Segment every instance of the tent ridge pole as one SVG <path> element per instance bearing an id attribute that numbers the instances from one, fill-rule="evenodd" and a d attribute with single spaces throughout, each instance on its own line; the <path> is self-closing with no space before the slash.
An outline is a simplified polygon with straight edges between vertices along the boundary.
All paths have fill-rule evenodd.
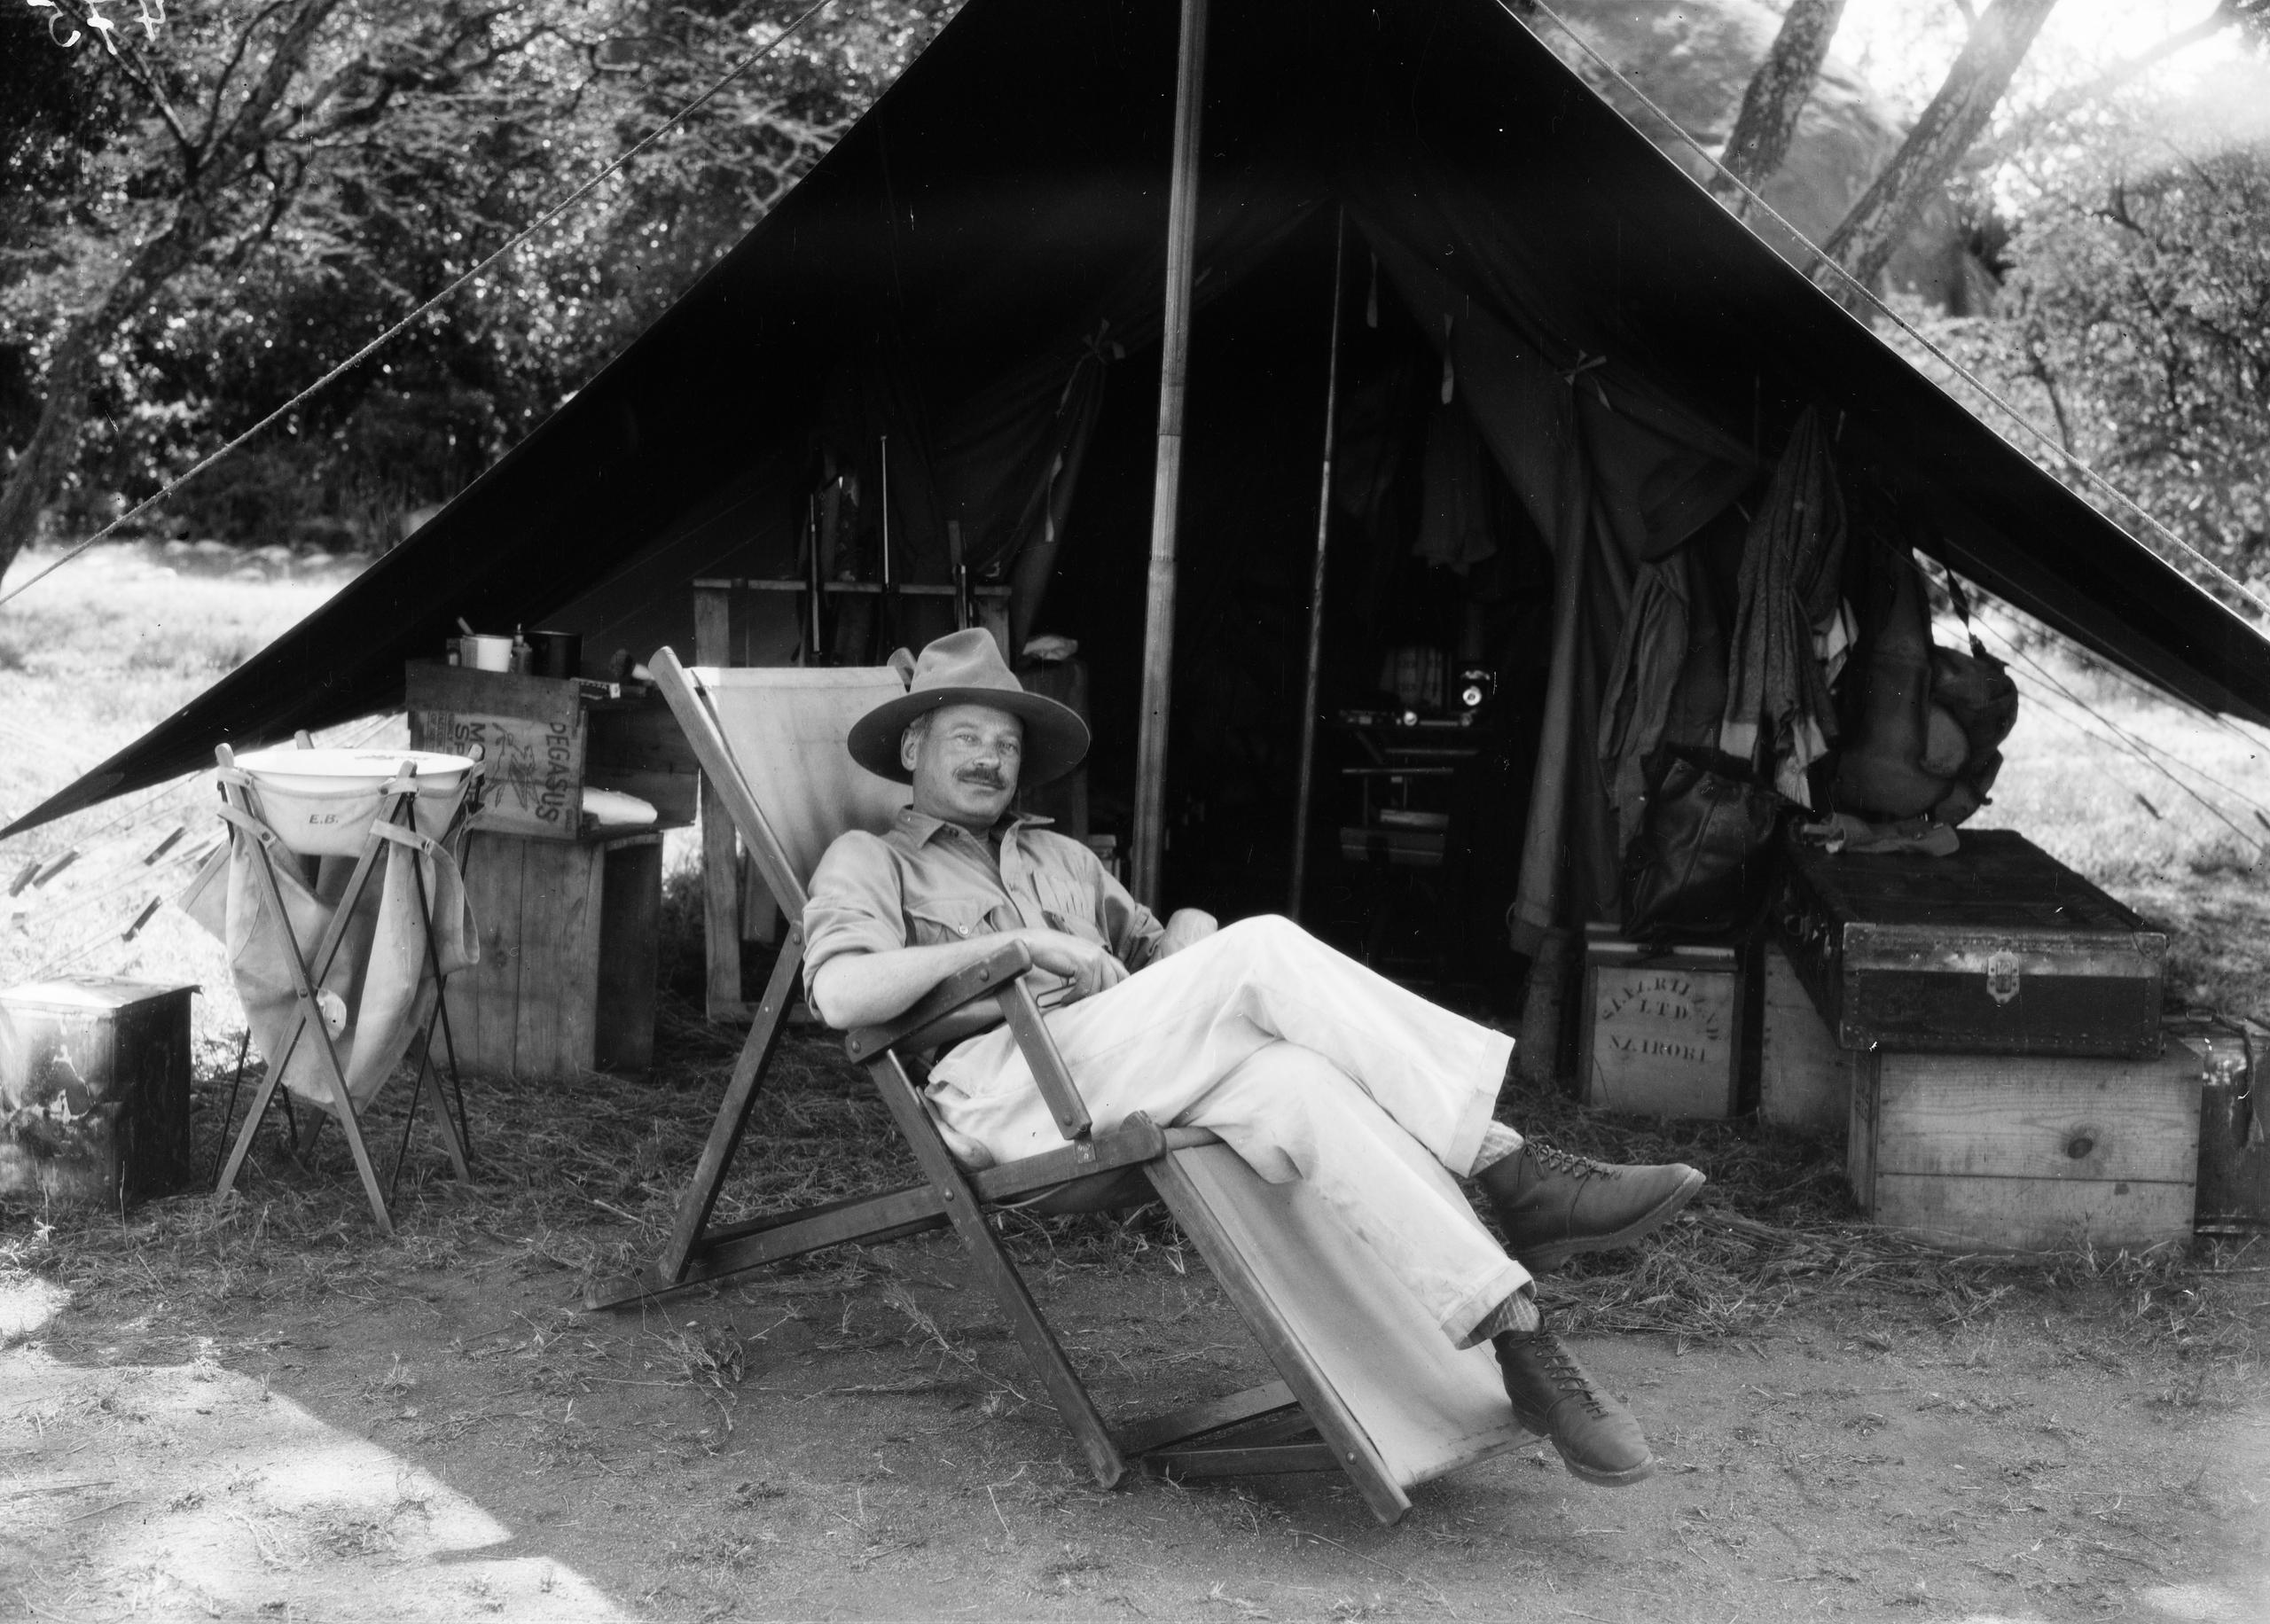
<path id="1" fill-rule="evenodd" d="M 1311 586 L 1310 614 L 1287 916 L 1297 921 L 1300 916 L 1307 868 L 1309 815 L 1312 798 L 1315 743 L 1319 713 L 1328 537 L 1335 443 L 1345 256 L 1345 207 L 1342 204 L 1336 216 L 1323 438 L 1316 539 Z"/>
<path id="2" fill-rule="evenodd" d="M 1162 339 L 1162 368 L 1151 547 L 1147 574 L 1142 704 L 1139 738 L 1132 843 L 1132 890 L 1145 906 L 1157 907 L 1164 827 L 1164 791 L 1174 633 L 1177 531 L 1194 274 L 1195 214 L 1208 0 L 1181 0 Z"/>

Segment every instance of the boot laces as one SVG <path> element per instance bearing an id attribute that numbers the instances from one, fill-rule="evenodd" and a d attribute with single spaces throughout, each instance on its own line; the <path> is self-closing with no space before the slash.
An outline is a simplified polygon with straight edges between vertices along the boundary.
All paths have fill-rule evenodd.
<path id="1" fill-rule="evenodd" d="M 1536 1354 L 1547 1380 L 1557 1395 L 1577 1398 L 1589 1413 L 1596 1417 L 1604 1417 L 1608 1412 L 1593 1384 L 1560 1340 L 1549 1331 L 1542 1330 L 1528 1333 L 1515 1333 L 1516 1339 Z"/>
<path id="2" fill-rule="evenodd" d="M 1613 1176 L 1617 1169 L 1609 1165 L 1562 1149 L 1542 1140 L 1528 1139 L 1525 1144 L 1533 1159 L 1547 1171 L 1570 1174 L 1581 1176 Z"/>

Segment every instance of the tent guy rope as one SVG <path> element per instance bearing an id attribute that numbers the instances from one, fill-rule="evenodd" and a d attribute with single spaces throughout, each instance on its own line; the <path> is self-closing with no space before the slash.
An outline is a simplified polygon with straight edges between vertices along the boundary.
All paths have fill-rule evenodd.
<path id="1" fill-rule="evenodd" d="M 2172 530 L 2126 493 L 2039 426 L 1889 305 L 1880 295 L 1804 235 L 1656 102 L 1544 0 L 1520 0 L 1549 18 L 1580 50 L 1764 213 L 1875 309 L 1953 371 L 2088 483 L 2138 517 L 2151 530 L 2191 558 L 2256 610 L 2270 616 L 2270 603 Z M 1515 0 L 1497 0 L 1499 6 L 1518 21 L 1523 20 Z"/>
<path id="2" fill-rule="evenodd" d="M 607 179 L 685 121 L 800 30 L 834 0 L 818 0 L 681 108 L 549 208 L 513 237 L 274 410 L 14 587 L 0 594 L 3 606 L 96 545 L 122 525 L 166 500 L 176 491 L 229 456 L 366 359 L 553 222 Z"/>

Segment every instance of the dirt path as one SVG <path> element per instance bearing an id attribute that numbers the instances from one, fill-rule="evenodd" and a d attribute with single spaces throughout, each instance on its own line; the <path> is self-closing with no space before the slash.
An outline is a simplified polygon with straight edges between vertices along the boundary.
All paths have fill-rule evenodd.
<path id="1" fill-rule="evenodd" d="M 1094 1490 L 951 1249 L 925 1243 L 635 1316 L 579 1314 L 574 1277 L 519 1245 L 408 1268 L 301 1302 L 173 1304 L 160 1277 L 118 1292 L 19 1275 L 0 1293 L 0 1616 L 56 1620 L 873 1617 L 1734 1619 L 2270 1619 L 2270 1402 L 2250 1366 L 2200 1368 L 2122 1333 L 2118 1302 L 2035 1292 L 1942 1325 L 1906 1298 L 1794 1310 L 1759 1339 L 1679 1350 L 1668 1337 L 1584 1339 L 1579 1353 L 1642 1416 L 1665 1465 L 1655 1481 L 1619 1494 L 1585 1488 L 1535 1449 L 1424 1487 L 1403 1526 L 1381 1529 L 1336 1478 Z M 1256 1353 L 1209 1283 L 1158 1248 L 1115 1267 L 1044 1269 L 1037 1287 L 1109 1411 L 1159 1405 L 1261 1378 Z"/>

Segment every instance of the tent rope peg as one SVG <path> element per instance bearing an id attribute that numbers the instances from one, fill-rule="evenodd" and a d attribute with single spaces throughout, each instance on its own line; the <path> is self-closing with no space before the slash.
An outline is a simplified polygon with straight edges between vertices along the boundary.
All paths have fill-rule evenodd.
<path id="1" fill-rule="evenodd" d="M 34 888 L 42 888 L 68 868 L 81 855 L 77 848 L 71 848 L 48 864 L 36 874 L 31 883 Z"/>
<path id="2" fill-rule="evenodd" d="M 143 908 L 123 932 L 121 940 L 130 942 L 157 912 L 162 904 L 162 898 L 154 895 L 149 898 Z"/>

